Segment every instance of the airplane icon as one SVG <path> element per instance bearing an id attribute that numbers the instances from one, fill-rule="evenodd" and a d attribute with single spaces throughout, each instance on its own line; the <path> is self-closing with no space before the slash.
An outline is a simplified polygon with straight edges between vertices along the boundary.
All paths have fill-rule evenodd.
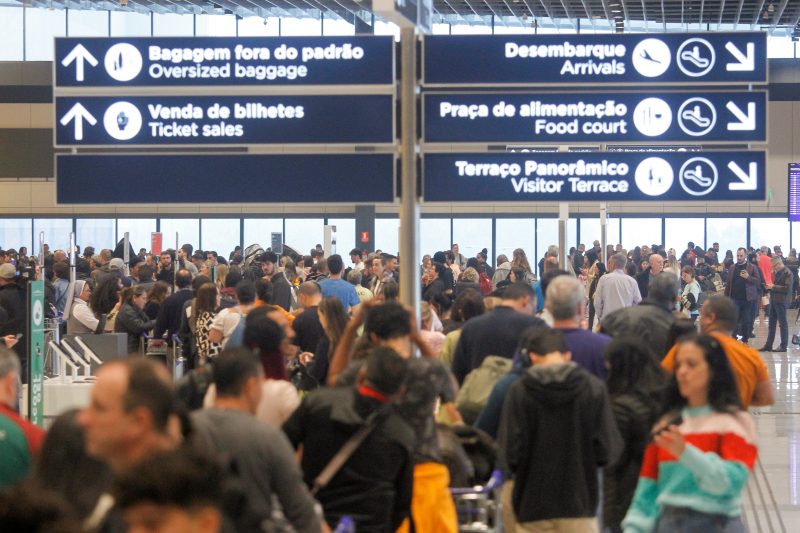
<path id="1" fill-rule="evenodd" d="M 643 59 L 656 63 L 660 64 L 662 62 L 652 57 L 646 49 L 643 49 L 640 55 Z"/>

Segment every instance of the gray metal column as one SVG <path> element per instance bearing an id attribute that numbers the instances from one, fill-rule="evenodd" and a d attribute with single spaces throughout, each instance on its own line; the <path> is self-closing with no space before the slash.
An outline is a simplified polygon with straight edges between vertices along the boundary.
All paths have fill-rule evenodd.
<path id="1" fill-rule="evenodd" d="M 399 260 L 401 280 L 400 287 L 400 299 L 403 304 L 410 306 L 418 313 L 420 294 L 420 280 L 417 274 L 419 221 L 419 203 L 417 193 L 416 159 L 417 155 L 416 116 L 416 96 L 417 90 L 416 67 L 416 30 L 412 28 L 401 28 L 401 67 L 400 90 L 401 113 L 401 186 L 400 225 L 400 255 Z"/>
<path id="2" fill-rule="evenodd" d="M 608 267 L 608 258 L 605 257 L 606 253 L 607 239 L 607 203 L 600 203 L 600 226 L 601 236 L 600 240 L 601 246 L 601 254 L 602 260 L 606 263 L 606 267 Z"/>
<path id="3" fill-rule="evenodd" d="M 569 215 L 569 203 L 559 203 L 558 235 L 559 258 L 559 268 L 566 271 L 567 243 L 567 226 Z"/>

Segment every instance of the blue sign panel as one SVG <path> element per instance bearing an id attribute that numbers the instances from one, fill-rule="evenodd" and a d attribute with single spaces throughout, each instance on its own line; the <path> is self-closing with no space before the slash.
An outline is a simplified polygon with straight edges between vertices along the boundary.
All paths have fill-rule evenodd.
<path id="1" fill-rule="evenodd" d="M 57 202 L 70 204 L 249 203 L 275 203 L 308 202 L 331 203 L 390 202 L 394 200 L 395 162 L 393 154 L 257 155 L 80 155 L 58 154 L 56 158 L 56 178 Z"/>
<path id="2" fill-rule="evenodd" d="M 672 152 L 668 153 L 555 153 L 499 154 L 473 153 L 425 155 L 423 165 L 423 198 L 428 202 L 475 201 L 571 201 L 659 201 L 763 200 L 765 196 L 765 152 L 699 152 L 691 153 Z"/>
<path id="3" fill-rule="evenodd" d="M 789 163 L 788 176 L 788 210 L 789 220 L 795 222 L 800 222 L 800 163 Z"/>
<path id="4" fill-rule="evenodd" d="M 517 84 L 532 85 L 594 83 L 600 84 L 643 83 L 659 84 L 672 83 L 765 83 L 767 79 L 766 33 L 760 32 L 723 33 L 529 35 L 456 36 L 426 36 L 423 43 L 423 84 L 498 85 Z"/>
<path id="5" fill-rule="evenodd" d="M 56 97 L 56 145 L 151 145 L 254 144 L 339 143 L 392 143 L 394 139 L 394 101 L 392 95 L 323 96 L 311 96 L 127 97 Z"/>
<path id="6" fill-rule="evenodd" d="M 385 85 L 394 83 L 394 42 L 392 36 L 354 36 L 350 37 L 254 37 L 228 38 L 205 37 L 111 38 L 57 38 L 55 46 L 55 87 L 142 86 L 210 86 L 233 85 L 286 86 L 311 85 Z"/>
<path id="7" fill-rule="evenodd" d="M 423 141 L 428 142 L 546 143 L 593 142 L 668 142 L 683 141 L 698 142 L 721 141 L 766 142 L 766 92 L 699 92 L 674 93 L 584 93 L 475 93 L 471 94 L 429 93 L 424 94 Z"/>

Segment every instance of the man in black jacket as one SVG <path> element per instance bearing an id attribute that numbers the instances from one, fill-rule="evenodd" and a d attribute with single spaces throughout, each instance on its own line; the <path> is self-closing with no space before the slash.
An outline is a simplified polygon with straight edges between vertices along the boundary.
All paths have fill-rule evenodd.
<path id="1" fill-rule="evenodd" d="M 546 326 L 542 320 L 532 316 L 536 306 L 536 296 L 530 285 L 523 282 L 510 284 L 505 290 L 501 304 L 489 313 L 470 319 L 463 327 L 453 358 L 452 370 L 459 383 L 473 370 L 479 367 L 485 358 L 491 354 L 511 359 L 514 355 L 522 332 L 530 326 Z"/>
<path id="2" fill-rule="evenodd" d="M 334 527 L 343 515 L 352 516 L 359 532 L 382 532 L 395 531 L 409 514 L 412 496 L 414 432 L 407 424 L 388 404 L 404 383 L 409 363 L 390 348 L 376 348 L 370 355 L 365 366 L 359 373 L 357 386 L 321 389 L 310 394 L 284 424 L 283 429 L 295 449 L 303 445 L 302 469 L 306 483 L 310 486 L 330 461 L 352 436 L 363 427 L 372 414 L 380 410 L 382 415 L 375 427 L 326 486 L 316 493 L 316 497 L 322 506 L 327 523 Z"/>
<path id="3" fill-rule="evenodd" d="M 601 326 L 601 332 L 614 337 L 630 336 L 640 339 L 644 345 L 651 349 L 654 356 L 660 360 L 664 358 L 669 348 L 667 341 L 670 329 L 675 321 L 674 309 L 681 290 L 679 277 L 669 272 L 663 272 L 651 278 L 648 288 L 648 296 L 638 305 L 618 310 L 605 317 Z"/>
<path id="4" fill-rule="evenodd" d="M 279 257 L 275 252 L 267 251 L 260 256 L 261 267 L 264 275 L 263 278 L 272 282 L 272 299 L 271 304 L 280 306 L 287 311 L 291 311 L 292 303 L 293 299 L 292 294 L 292 288 L 287 279 L 283 271 L 278 269 Z"/>
<path id="5" fill-rule="evenodd" d="M 0 337 L 8 335 L 24 334 L 26 330 L 26 316 L 28 311 L 26 291 L 20 286 L 16 277 L 16 268 L 10 263 L 0 264 L 0 307 L 3 311 L 3 321 L 0 325 Z M 27 382 L 27 349 L 29 342 L 24 339 L 15 344 L 13 348 L 20 360 L 22 367 L 21 375 L 23 382 Z"/>
<path id="6" fill-rule="evenodd" d="M 652 253 L 648 259 L 649 267 L 637 275 L 636 279 L 642 299 L 648 298 L 648 290 L 651 280 L 663 271 L 664 265 L 664 257 L 657 253 Z"/>
<path id="7" fill-rule="evenodd" d="M 554 330 L 543 330 L 527 339 L 524 348 L 534 365 L 510 389 L 504 405 L 498 443 L 514 482 L 512 498 L 514 512 L 522 530 L 598 531 L 595 516 L 599 501 L 597 469 L 614 462 L 622 451 L 623 443 L 616 426 L 604 384 L 581 367 L 572 362 L 562 332 Z"/>
<path id="8" fill-rule="evenodd" d="M 185 302 L 192 298 L 192 291 L 191 289 L 192 277 L 188 270 L 182 269 L 177 272 L 175 279 L 178 290 L 173 294 L 166 298 L 160 307 L 154 330 L 154 339 L 161 339 L 164 334 L 167 333 L 167 342 L 171 345 L 172 335 L 179 332 L 181 324 L 181 320 Z"/>

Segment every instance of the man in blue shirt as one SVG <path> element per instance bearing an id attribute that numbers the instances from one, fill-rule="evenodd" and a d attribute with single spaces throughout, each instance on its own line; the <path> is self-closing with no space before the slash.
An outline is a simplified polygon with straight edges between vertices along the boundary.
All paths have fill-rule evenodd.
<path id="1" fill-rule="evenodd" d="M 333 254 L 327 259 L 328 269 L 330 272 L 330 277 L 320 282 L 320 288 L 324 298 L 335 297 L 339 299 L 343 305 L 346 311 L 353 313 L 357 310 L 360 300 L 352 284 L 342 279 L 342 275 L 344 264 L 341 256 L 337 254 Z"/>

